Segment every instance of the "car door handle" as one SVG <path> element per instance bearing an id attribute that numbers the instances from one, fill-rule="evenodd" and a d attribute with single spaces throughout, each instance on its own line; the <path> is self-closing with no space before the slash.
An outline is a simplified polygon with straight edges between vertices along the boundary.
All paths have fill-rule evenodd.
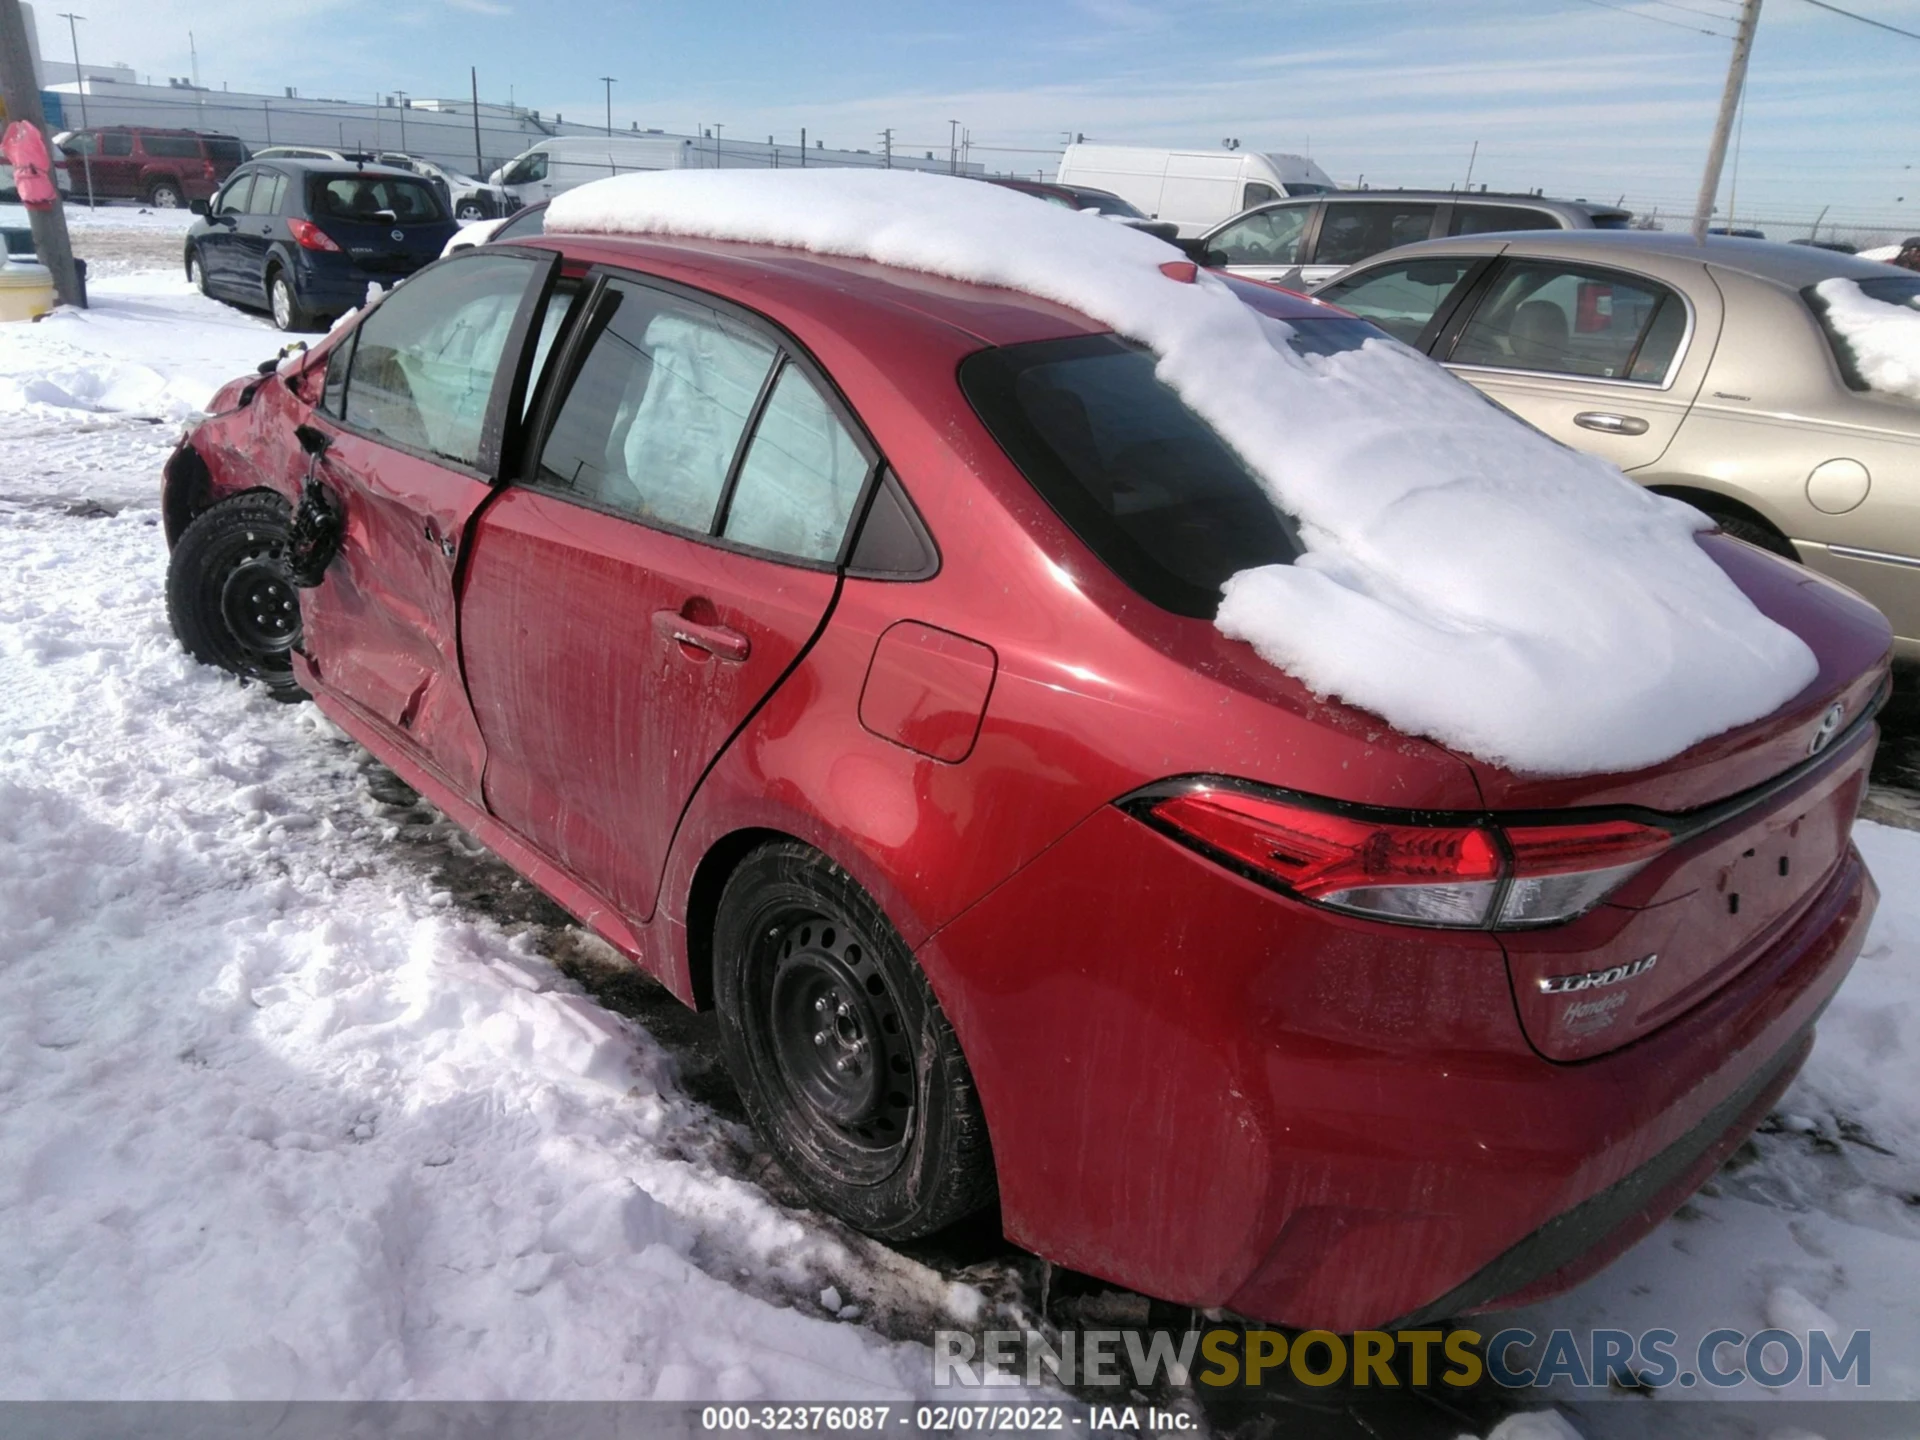
<path id="1" fill-rule="evenodd" d="M 1648 422 L 1641 417 L 1605 412 L 1581 412 L 1574 417 L 1574 423 L 1580 427 L 1604 433 L 1634 436 L 1645 434 L 1649 428 Z"/>
<path id="2" fill-rule="evenodd" d="M 683 646 L 709 653 L 720 659 L 735 662 L 745 661 L 750 652 L 750 642 L 747 636 L 728 627 L 698 623 L 673 610 L 662 610 L 654 612 L 653 621 L 656 633 Z"/>

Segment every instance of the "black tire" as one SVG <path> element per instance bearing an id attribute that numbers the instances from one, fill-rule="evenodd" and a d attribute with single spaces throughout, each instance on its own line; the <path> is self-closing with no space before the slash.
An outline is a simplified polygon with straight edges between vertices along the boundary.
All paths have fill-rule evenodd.
<path id="1" fill-rule="evenodd" d="M 1724 533 L 1797 563 L 1800 558 L 1789 540 L 1765 523 L 1745 516 L 1711 510 L 1706 512 Z"/>
<path id="2" fill-rule="evenodd" d="M 723 1055 L 754 1126 L 798 1182 L 827 1210 L 863 1231 L 886 1240 L 907 1240 L 937 1232 L 988 1204 L 996 1192 L 989 1137 L 970 1071 L 925 976 L 878 906 L 848 874 L 811 847 L 788 840 L 755 850 L 733 872 L 722 895 L 714 928 L 714 987 Z"/>
<path id="3" fill-rule="evenodd" d="M 203 258 L 197 246 L 189 249 L 187 260 L 187 279 L 205 297 L 210 295 Z"/>
<path id="4" fill-rule="evenodd" d="M 315 315 L 301 303 L 297 292 L 284 268 L 276 266 L 267 273 L 266 284 L 268 311 L 278 329 L 288 332 L 307 332 L 318 328 Z"/>
<path id="5" fill-rule="evenodd" d="M 167 608 L 170 625 L 185 649 L 199 661 L 264 684 L 275 698 L 292 701 L 307 698 L 292 674 L 291 650 L 300 640 L 301 626 L 298 594 L 286 574 L 285 557 L 292 512 L 284 500 L 269 492 L 249 491 L 210 506 L 185 529 L 170 555 L 167 580 Z"/>
<path id="6" fill-rule="evenodd" d="M 181 188 L 178 182 L 170 179 L 159 179 L 150 184 L 147 197 L 149 205 L 158 209 L 178 209 L 184 204 Z"/>

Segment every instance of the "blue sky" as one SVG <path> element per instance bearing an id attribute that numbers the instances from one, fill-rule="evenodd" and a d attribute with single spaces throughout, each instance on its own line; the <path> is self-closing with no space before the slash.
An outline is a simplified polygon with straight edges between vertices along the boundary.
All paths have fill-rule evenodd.
<path id="1" fill-rule="evenodd" d="M 1249 148 L 1307 151 L 1344 183 L 1442 185 L 1463 182 L 1476 139 L 1475 183 L 1626 202 L 1666 214 L 1690 209 L 1731 45 L 1694 27 L 1731 32 L 1736 0 L 1091 0 L 778 4 L 712 0 L 697 4 L 595 5 L 573 0 L 303 0 L 297 7 L 229 0 L 84 0 L 83 58 L 126 61 L 142 74 L 186 74 L 191 27 L 204 84 L 358 98 L 378 89 L 465 95 L 468 64 L 479 66 L 482 94 L 588 120 L 604 113 L 600 74 L 614 74 L 614 123 L 687 130 L 720 122 L 728 137 L 794 139 L 802 126 L 831 145 L 868 146 L 890 125 L 900 146 L 944 151 L 953 118 L 971 129 L 975 158 L 1000 169 L 1050 170 L 1063 133 L 1121 142 L 1215 145 L 1230 135 Z M 1920 43 L 1833 15 L 1800 0 L 1766 0 L 1751 71 L 1737 177 L 1738 218 L 1804 226 L 1826 204 L 1832 220 L 1920 232 Z M 1840 0 L 1847 8 L 1920 33 L 1920 0 Z M 44 53 L 65 55 L 65 30 L 40 0 Z"/>

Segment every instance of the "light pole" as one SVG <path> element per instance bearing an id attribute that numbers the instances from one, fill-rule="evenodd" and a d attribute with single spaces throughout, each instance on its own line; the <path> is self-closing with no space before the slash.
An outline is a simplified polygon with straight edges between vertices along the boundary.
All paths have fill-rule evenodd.
<path id="1" fill-rule="evenodd" d="M 407 92 L 397 90 L 393 93 L 398 103 L 400 135 L 400 148 L 402 153 L 407 153 L 407 147 L 405 131 L 405 112 L 410 96 Z"/>
<path id="2" fill-rule="evenodd" d="M 599 77 L 605 86 L 606 96 L 606 132 L 610 138 L 613 133 L 611 118 L 611 85 L 616 82 L 616 77 L 604 76 Z"/>
<path id="3" fill-rule="evenodd" d="M 950 119 L 950 174 L 957 174 L 958 164 L 958 135 L 959 121 Z"/>
<path id="4" fill-rule="evenodd" d="M 86 111 L 86 88 L 77 45 L 77 22 L 86 18 L 70 12 L 59 12 L 61 18 L 68 18 L 74 63 L 76 87 L 80 102 L 83 131 L 90 129 Z M 91 172 L 91 148 L 94 139 L 90 136 L 82 145 L 83 167 L 87 189 L 89 208 L 93 208 L 95 203 Z"/>

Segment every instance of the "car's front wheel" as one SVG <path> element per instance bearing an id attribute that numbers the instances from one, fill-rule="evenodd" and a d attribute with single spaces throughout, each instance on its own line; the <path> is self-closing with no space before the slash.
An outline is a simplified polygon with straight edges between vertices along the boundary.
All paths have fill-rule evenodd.
<path id="1" fill-rule="evenodd" d="M 306 698 L 292 673 L 291 652 L 302 634 L 299 600 L 286 566 L 292 512 L 280 496 L 264 491 L 248 491 L 217 503 L 195 518 L 181 535 L 170 556 L 167 579 L 167 617 L 183 647 L 199 661 L 264 684 L 276 698 L 294 700 Z"/>
<path id="2" fill-rule="evenodd" d="M 210 295 L 204 263 L 200 252 L 197 248 L 190 251 L 187 260 L 187 275 L 189 283 L 203 295 Z"/>
<path id="3" fill-rule="evenodd" d="M 928 1235 L 972 1213 L 992 1199 L 995 1183 L 989 1139 L 969 1068 L 923 972 L 875 902 L 846 872 L 809 846 L 790 840 L 756 850 L 734 871 L 723 892 L 714 928 L 714 989 L 723 1053 L 751 1119 L 783 1164 L 825 1208 L 867 1233 L 895 1241 Z"/>
<path id="4" fill-rule="evenodd" d="M 477 200 L 462 200 L 458 205 L 455 214 L 456 219 L 463 222 L 477 221 L 487 218 L 484 208 Z"/>

